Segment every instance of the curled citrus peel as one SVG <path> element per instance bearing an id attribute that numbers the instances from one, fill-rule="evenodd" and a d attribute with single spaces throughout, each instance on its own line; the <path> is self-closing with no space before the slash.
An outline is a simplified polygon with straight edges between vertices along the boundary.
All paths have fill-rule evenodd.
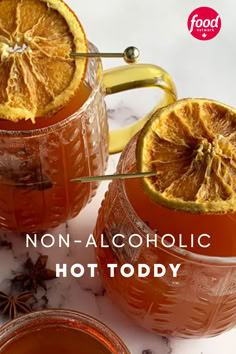
<path id="1" fill-rule="evenodd" d="M 53 114 L 68 103 L 78 90 L 85 76 L 87 62 L 85 58 L 74 59 L 69 56 L 72 51 L 87 52 L 87 41 L 83 28 L 74 14 L 62 0 L 0 0 L 0 7 L 0 117 L 15 122 L 22 119 L 30 119 L 34 121 L 35 117 Z"/>
<path id="2" fill-rule="evenodd" d="M 158 110 L 148 122 L 139 135 L 137 147 L 137 167 L 140 172 L 156 171 L 156 175 L 144 179 L 144 188 L 152 200 L 164 206 L 181 211 L 196 213 L 223 213 L 236 211 L 236 110 L 228 106 L 218 102 L 206 99 L 184 99 Z"/>

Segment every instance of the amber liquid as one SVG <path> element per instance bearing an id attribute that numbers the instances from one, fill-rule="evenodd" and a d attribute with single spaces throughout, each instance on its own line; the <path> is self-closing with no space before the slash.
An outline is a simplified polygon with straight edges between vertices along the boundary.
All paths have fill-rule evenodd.
<path id="1" fill-rule="evenodd" d="M 60 327 L 61 328 L 51 327 L 46 327 L 26 334 L 17 339 L 14 340 L 2 350 L 0 352 L 4 354 L 96 354 L 109 354 L 114 353 L 114 351 L 110 351 L 100 340 L 82 331 L 70 328 L 71 329 Z"/>
<path id="2" fill-rule="evenodd" d="M 171 209 L 161 206 L 156 203 L 152 202 L 150 198 L 144 193 L 140 179 L 134 180 L 126 180 L 126 190 L 128 198 L 138 216 L 153 230 L 158 231 L 158 235 L 162 236 L 169 233 L 175 237 L 175 245 L 184 249 L 195 253 L 209 256 L 228 257 L 236 257 L 236 214 L 214 215 L 205 215 L 177 212 Z M 199 236 L 204 234 L 208 234 L 210 238 L 204 236 L 201 240 L 200 245 L 198 242 Z M 172 241 L 172 238 L 166 237 L 166 241 Z M 201 247 L 201 243 L 203 246 L 210 244 L 210 247 Z M 191 233 L 194 236 L 191 238 Z M 182 236 L 178 237 L 180 233 Z"/>
<path id="3" fill-rule="evenodd" d="M 36 119 L 35 124 L 30 120 L 21 120 L 16 123 L 6 120 L 0 119 L 0 130 L 17 131 L 22 131 L 38 129 L 48 127 L 62 121 L 66 118 L 70 116 L 75 112 L 81 108 L 86 101 L 90 95 L 92 90 L 86 83 L 83 83 L 82 86 L 75 97 L 71 100 L 69 104 L 63 108 L 58 112 L 52 116 L 46 117 L 40 117 Z"/>
<path id="4" fill-rule="evenodd" d="M 96 251 L 100 274 L 110 295 L 126 313 L 142 326 L 163 335 L 169 335 L 181 338 L 198 338 L 204 336 L 215 336 L 236 325 L 236 296 L 235 285 L 236 267 L 228 265 L 224 267 L 220 261 L 215 261 L 215 264 L 188 261 L 186 256 L 178 257 L 170 250 L 152 246 L 148 249 L 145 245 L 139 249 L 129 249 L 128 253 L 120 249 L 104 248 L 100 246 Z M 125 180 L 125 187 L 128 198 L 134 210 L 141 220 L 149 226 L 152 230 L 156 230 L 160 236 L 169 233 L 175 236 L 177 245 L 179 232 L 183 235 L 183 243 L 188 247 L 183 249 L 202 255 L 224 257 L 236 256 L 236 237 L 235 233 L 236 215 L 198 215 L 176 212 L 152 202 L 143 190 L 139 179 Z M 121 232 L 120 225 L 130 235 L 138 232 L 137 225 L 127 218 L 127 211 L 113 203 L 115 191 L 115 182 L 114 187 L 112 199 L 106 198 L 98 219 L 96 233 L 99 242 L 101 234 L 107 229 L 116 233 Z M 155 263 L 164 264 L 167 270 L 170 263 L 182 265 L 177 278 L 173 278 L 172 272 L 167 273 L 163 278 L 155 278 L 152 272 L 147 278 L 139 278 L 137 272 L 137 266 L 141 263 L 147 264 L 152 270 Z M 209 248 L 202 248 L 196 242 L 192 248 L 189 235 L 194 234 L 196 238 L 204 232 L 211 236 Z M 120 273 L 120 267 L 125 263 L 132 263 L 135 268 L 135 274 L 130 278 L 123 277 Z M 107 269 L 107 264 L 118 264 L 115 277 L 111 278 Z M 208 238 L 204 241 L 208 243 Z M 131 170 L 126 172 L 135 172 Z"/>
<path id="5" fill-rule="evenodd" d="M 4 120 L 0 120 L 0 161 L 0 229 L 9 231 L 32 232 L 44 231 L 55 227 L 71 218 L 75 217 L 87 204 L 94 194 L 98 184 L 81 184 L 70 181 L 73 179 L 82 176 L 103 174 L 106 166 L 107 151 L 106 144 L 108 140 L 105 108 L 102 94 L 98 92 L 87 108 L 81 113 L 77 113 L 80 108 L 90 96 L 92 88 L 84 82 L 77 95 L 67 106 L 51 117 L 43 117 L 36 119 L 35 125 L 30 121 L 20 121 L 16 123 Z M 12 133 L 11 137 L 3 132 L 16 131 L 29 131 L 28 135 L 17 137 Z M 73 114 L 73 119 L 64 121 Z M 36 129 L 47 128 L 41 131 Z"/>

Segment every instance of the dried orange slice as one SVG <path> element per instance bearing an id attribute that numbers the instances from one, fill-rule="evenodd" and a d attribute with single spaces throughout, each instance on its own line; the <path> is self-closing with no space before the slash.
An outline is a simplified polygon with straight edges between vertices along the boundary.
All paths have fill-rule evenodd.
<path id="1" fill-rule="evenodd" d="M 21 119 L 30 119 L 34 121 L 35 117 L 52 114 L 67 104 L 79 88 L 85 75 L 87 62 L 85 58 L 73 59 L 69 56 L 72 51 L 87 52 L 87 40 L 83 29 L 79 21 L 67 5 L 62 0 L 0 0 L 0 117 L 8 120 L 17 121 Z"/>
<path id="2" fill-rule="evenodd" d="M 236 211 L 236 110 L 222 103 L 206 99 L 184 99 L 157 111 L 147 123 L 140 134 L 137 146 L 137 162 L 138 168 L 141 172 L 156 171 L 156 176 L 144 178 L 144 188 L 152 200 L 162 205 L 181 211 L 196 213 L 223 213 Z"/>

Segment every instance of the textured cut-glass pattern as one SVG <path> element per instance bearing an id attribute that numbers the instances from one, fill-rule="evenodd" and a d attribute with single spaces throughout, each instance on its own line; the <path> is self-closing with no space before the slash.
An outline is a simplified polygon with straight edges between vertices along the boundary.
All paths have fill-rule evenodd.
<path id="1" fill-rule="evenodd" d="M 69 219 L 74 217 L 84 208 L 94 195 L 99 183 L 92 183 L 86 184 L 71 182 L 71 179 L 83 176 L 104 174 L 106 168 L 108 155 L 108 127 L 104 94 L 101 82 L 102 67 L 101 62 L 95 59 L 90 59 L 88 64 L 87 73 L 85 80 L 93 90 L 86 103 L 72 116 L 53 126 L 30 132 L 20 132 L 16 134 L 12 132 L 0 131 L 0 229 L 5 230 L 27 232 L 39 231 L 55 227 Z M 98 50 L 91 45 L 90 44 L 90 50 Z"/>

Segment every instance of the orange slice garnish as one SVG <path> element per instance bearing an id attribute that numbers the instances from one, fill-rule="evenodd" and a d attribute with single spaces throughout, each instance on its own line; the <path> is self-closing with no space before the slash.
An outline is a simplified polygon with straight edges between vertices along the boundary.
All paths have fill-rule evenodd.
<path id="1" fill-rule="evenodd" d="M 52 114 L 68 103 L 78 90 L 85 76 L 87 62 L 85 58 L 74 59 L 69 56 L 72 51 L 87 52 L 87 40 L 82 26 L 70 8 L 62 0 L 0 0 L 0 118 L 6 119 L 16 122 L 21 119 L 30 119 L 34 121 L 36 117 Z"/>
<path id="2" fill-rule="evenodd" d="M 184 99 L 157 111 L 147 123 L 139 137 L 137 147 L 137 162 L 138 170 L 142 172 L 156 171 L 156 176 L 144 178 L 144 188 L 152 200 L 162 205 L 181 211 L 197 213 L 223 213 L 236 211 L 236 110 L 222 103 L 206 99 Z"/>

